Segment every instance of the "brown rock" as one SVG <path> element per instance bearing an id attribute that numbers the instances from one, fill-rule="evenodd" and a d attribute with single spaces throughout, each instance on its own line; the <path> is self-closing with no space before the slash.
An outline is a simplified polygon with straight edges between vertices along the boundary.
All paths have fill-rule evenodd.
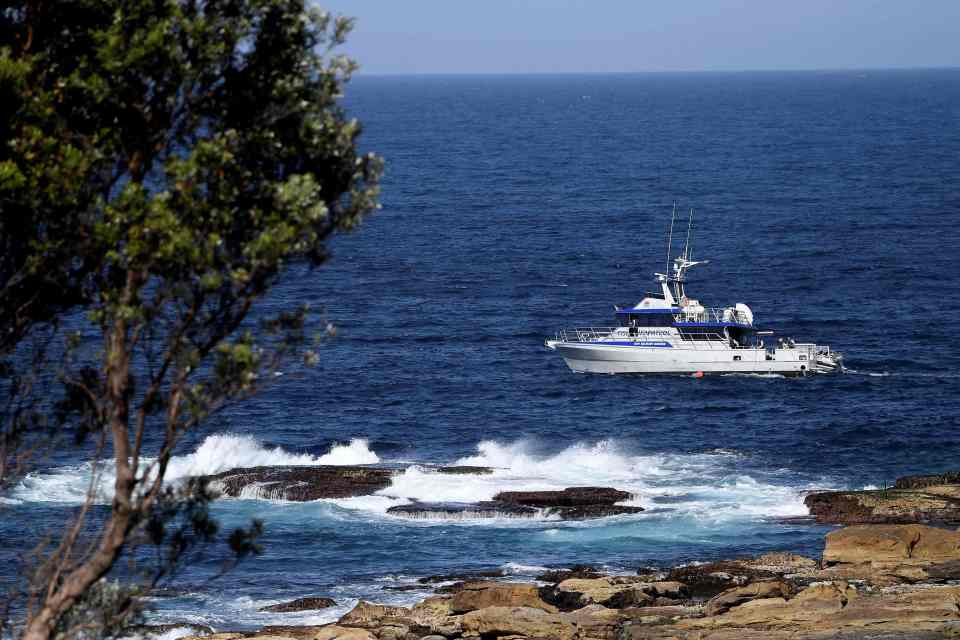
<path id="1" fill-rule="evenodd" d="M 325 498 L 342 498 L 369 495 L 390 485 L 392 477 L 403 470 L 354 465 L 326 465 L 322 466 L 271 466 L 233 469 L 205 477 L 211 489 L 232 497 L 238 497 L 242 494 L 254 497 L 295 501 L 310 501 Z M 446 466 L 435 468 L 436 473 L 449 474 L 489 474 L 493 472 L 493 468 L 470 466 Z"/>
<path id="2" fill-rule="evenodd" d="M 460 465 L 458 466 L 445 466 L 437 468 L 436 471 L 439 473 L 455 475 L 488 475 L 493 473 L 494 469 L 490 467 Z"/>
<path id="3" fill-rule="evenodd" d="M 927 574 L 923 566 L 915 564 L 904 564 L 885 562 L 865 562 L 861 563 L 834 564 L 816 572 L 816 580 L 833 580 L 862 581 L 877 587 L 883 587 L 927 580 Z"/>
<path id="4" fill-rule="evenodd" d="M 738 561 L 741 565 L 754 571 L 763 572 L 768 572 L 781 575 L 799 573 L 817 569 L 817 562 L 813 559 L 788 552 L 773 552 L 764 554 L 757 558 Z"/>
<path id="5" fill-rule="evenodd" d="M 846 563 L 889 562 L 904 564 L 926 564 L 947 562 L 960 559 L 960 532 L 920 525 L 873 525 L 847 527 L 827 534 L 823 560 L 827 563 Z"/>
<path id="6" fill-rule="evenodd" d="M 829 618 L 826 622 L 832 627 L 845 627 L 881 629 L 885 626 L 906 628 L 914 630 L 927 629 L 939 629 L 944 622 L 953 621 L 960 621 L 960 587 L 955 586 L 943 587 L 916 586 L 886 590 L 876 597 L 863 597 L 852 599 L 844 609 Z"/>
<path id="7" fill-rule="evenodd" d="M 563 520 L 584 520 L 623 515 L 637 514 L 645 511 L 644 507 L 633 506 L 601 504 L 599 505 L 591 505 L 549 508 L 548 510 L 549 514 L 556 516 Z"/>
<path id="8" fill-rule="evenodd" d="M 377 640 L 376 636 L 368 630 L 359 628 L 350 628 L 337 625 L 329 625 L 319 629 L 313 637 L 313 640 Z"/>
<path id="9" fill-rule="evenodd" d="M 696 605 L 673 605 L 669 606 L 653 606 L 621 609 L 621 613 L 628 619 L 640 622 L 646 624 L 653 622 L 666 623 L 685 618 L 700 617 L 704 615 L 702 606 Z"/>
<path id="10" fill-rule="evenodd" d="M 610 488 L 600 487 L 575 487 L 557 491 L 538 491 L 502 492 L 493 497 L 497 501 L 541 508 L 550 507 L 574 507 L 606 504 L 611 505 L 617 502 L 628 500 L 632 497 L 631 493 Z"/>
<path id="11" fill-rule="evenodd" d="M 493 502 L 524 508 L 549 509 L 551 513 L 565 520 L 580 520 L 643 512 L 643 507 L 615 505 L 616 502 L 630 499 L 633 494 L 611 488 L 595 487 L 575 487 L 557 491 L 501 492 L 495 496 Z"/>
<path id="12" fill-rule="evenodd" d="M 411 636 L 411 630 L 409 627 L 402 625 L 385 625 L 376 630 L 376 635 L 379 640 L 405 640 Z M 417 634 L 413 634 L 413 637 L 418 637 Z"/>
<path id="13" fill-rule="evenodd" d="M 540 597 L 538 586 L 531 584 L 492 582 L 476 582 L 465 584 L 462 590 L 453 595 L 451 602 L 451 612 L 456 613 L 462 613 L 490 607 L 523 607 L 540 609 L 551 612 L 558 611 L 555 607 L 543 601 Z"/>
<path id="14" fill-rule="evenodd" d="M 434 575 L 426 577 L 419 578 L 418 582 L 422 584 L 427 584 L 454 581 L 477 581 L 485 578 L 500 577 L 504 577 L 504 573 L 502 569 L 493 569 L 495 570 L 476 571 L 453 574 Z"/>
<path id="15" fill-rule="evenodd" d="M 709 616 L 721 615 L 730 609 L 741 605 L 752 600 L 767 598 L 787 598 L 791 595 L 793 590 L 788 584 L 778 581 L 769 581 L 767 582 L 757 582 L 728 590 L 714 597 L 707 603 L 704 613 Z"/>
<path id="16" fill-rule="evenodd" d="M 260 608 L 259 611 L 264 612 L 292 612 L 328 608 L 336 605 L 335 601 L 329 598 L 321 597 L 304 597 L 291 601 L 268 606 Z"/>
<path id="17" fill-rule="evenodd" d="M 655 596 L 648 592 L 643 584 L 629 586 L 617 592 L 613 596 L 601 602 L 602 606 L 614 609 L 622 609 L 630 607 L 637 607 L 652 606 L 657 604 Z"/>
<path id="18" fill-rule="evenodd" d="M 862 524 L 952 523 L 960 521 L 960 485 L 945 485 L 918 489 L 892 489 L 857 491 L 839 491 L 812 493 L 805 498 L 805 504 L 819 523 Z"/>
<path id="19" fill-rule="evenodd" d="M 541 511 L 533 507 L 495 501 L 485 501 L 473 503 L 459 502 L 429 502 L 415 501 L 407 504 L 391 506 L 386 511 L 390 515 L 414 519 L 422 519 L 432 517 L 460 517 L 472 519 L 512 517 L 510 518 L 533 518 L 539 516 Z"/>
<path id="20" fill-rule="evenodd" d="M 395 470 L 357 466 L 297 466 L 287 467 L 275 466 L 234 469 L 206 477 L 211 489 L 235 498 L 242 494 L 254 497 L 295 501 L 310 501 L 325 498 L 342 498 L 369 495 L 390 485 Z"/>
<path id="21" fill-rule="evenodd" d="M 146 624 L 133 626 L 129 630 L 139 636 L 146 637 L 162 635 L 174 630 L 175 629 L 188 629 L 198 635 L 193 637 L 208 637 L 214 635 L 214 629 L 208 625 L 184 622 L 182 623 Z"/>
<path id="22" fill-rule="evenodd" d="M 925 569 L 926 577 L 931 580 L 956 580 L 960 579 L 960 559 L 945 562 L 935 563 Z"/>
<path id="23" fill-rule="evenodd" d="M 606 607 L 618 609 L 630 607 L 641 607 L 659 604 L 665 604 L 665 600 L 671 604 L 675 604 L 675 599 L 687 597 L 687 586 L 675 581 L 646 582 L 637 576 L 606 576 L 601 578 L 585 579 L 574 578 L 563 581 L 554 587 L 541 590 L 541 594 L 544 599 L 564 611 L 570 611 L 594 604 L 600 604 Z"/>
<path id="24" fill-rule="evenodd" d="M 305 626 L 283 625 L 272 625 L 261 628 L 257 633 L 258 636 L 286 636 L 298 640 L 312 640 L 315 634 L 326 625 Z"/>
<path id="25" fill-rule="evenodd" d="M 617 640 L 623 623 L 628 619 L 622 612 L 599 605 L 591 605 L 572 612 L 560 614 L 560 618 L 572 625 L 575 631 L 576 638 L 586 640 Z"/>
<path id="26" fill-rule="evenodd" d="M 565 580 L 574 578 L 591 579 L 601 577 L 602 574 L 594 567 L 586 565 L 576 565 L 568 569 L 549 570 L 535 578 L 537 580 L 556 584 Z"/>
<path id="27" fill-rule="evenodd" d="M 678 581 L 657 581 L 648 583 L 647 591 L 655 596 L 676 599 L 682 599 L 688 597 L 689 590 L 686 584 Z"/>
<path id="28" fill-rule="evenodd" d="M 372 629 L 388 625 L 401 625 L 410 620 L 411 609 L 404 607 L 387 606 L 360 600 L 354 608 L 339 619 L 337 624 L 348 627 L 359 627 Z"/>
<path id="29" fill-rule="evenodd" d="M 782 597 L 770 597 L 750 600 L 732 608 L 721 615 L 676 622 L 679 628 L 692 628 L 718 626 L 776 625 L 794 624 L 820 620 L 843 609 L 849 602 L 857 597 L 856 590 L 848 586 L 846 582 L 840 581 L 833 583 L 824 583 L 810 586 L 788 601 Z"/>
<path id="30" fill-rule="evenodd" d="M 530 638 L 557 640 L 573 640 L 576 629 L 572 623 L 555 613 L 551 613 L 538 608 L 524 607 L 509 607 L 495 606 L 472 611 L 463 616 L 462 625 L 464 636 L 499 637 L 514 635 Z"/>
<path id="31" fill-rule="evenodd" d="M 449 636 L 459 635 L 462 631 L 461 622 L 463 615 L 454 615 L 452 609 L 452 598 L 444 596 L 433 596 L 425 599 L 412 608 L 410 615 L 412 621 L 433 633 Z"/>
<path id="32" fill-rule="evenodd" d="M 700 564 L 692 564 L 674 568 L 667 576 L 668 580 L 678 581 L 686 584 L 691 597 L 705 600 L 734 587 L 743 585 L 751 580 L 762 579 L 771 579 L 776 576 L 772 571 L 752 568 L 740 561 L 719 561 Z"/>
<path id="33" fill-rule="evenodd" d="M 564 610 L 575 610 L 591 604 L 603 604 L 624 590 L 632 589 L 632 585 L 637 583 L 636 580 L 631 580 L 627 577 L 617 577 L 608 576 L 594 579 L 568 579 L 558 584 L 547 600 Z"/>
<path id="34" fill-rule="evenodd" d="M 903 477 L 896 480 L 895 488 L 900 489 L 922 489 L 933 486 L 942 485 L 960 485 L 960 471 L 934 475 L 916 475 Z"/>
<path id="35" fill-rule="evenodd" d="M 389 507 L 386 513 L 396 516 L 418 519 L 430 517 L 466 517 L 471 519 L 508 517 L 517 518 L 532 518 L 540 516 L 546 510 L 552 515 L 564 520 L 581 520 L 644 512 L 643 507 L 607 504 L 583 505 L 539 508 L 512 502 L 506 502 L 493 500 L 473 503 L 451 502 L 426 502 L 416 501 L 411 503 Z"/>

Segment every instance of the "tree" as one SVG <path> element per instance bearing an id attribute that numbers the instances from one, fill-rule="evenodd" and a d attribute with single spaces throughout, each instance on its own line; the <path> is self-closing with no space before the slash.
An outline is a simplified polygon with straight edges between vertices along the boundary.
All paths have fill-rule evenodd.
<path id="1" fill-rule="evenodd" d="M 348 119 L 338 101 L 355 65 L 333 51 L 345 38 L 352 24 L 308 7 L 304 0 L 34 0 L 6 3 L 0 15 L 0 336 L 5 392 L 21 401 L 4 418 L 0 478 L 30 429 L 55 424 L 78 437 L 90 437 L 110 453 L 115 482 L 109 511 L 90 534 L 88 504 L 45 557 L 31 591 L 22 637 L 31 640 L 47 639 L 110 573 L 137 535 L 176 551 L 186 546 L 187 528 L 168 525 L 189 504 L 187 520 L 200 538 L 212 532 L 202 514 L 207 496 L 202 486 L 171 488 L 164 484 L 165 470 L 180 437 L 228 403 L 249 396 L 271 379 L 269 371 L 297 354 L 311 360 L 306 308 L 285 309 L 268 317 L 251 312 L 293 261 L 318 266 L 328 258 L 325 241 L 334 233 L 352 229 L 376 204 L 380 160 L 357 152 L 358 123 Z M 28 381 L 52 377 L 36 365 L 55 359 L 62 391 L 54 405 Z M 250 541 L 239 534 L 233 541 L 239 551 Z"/>

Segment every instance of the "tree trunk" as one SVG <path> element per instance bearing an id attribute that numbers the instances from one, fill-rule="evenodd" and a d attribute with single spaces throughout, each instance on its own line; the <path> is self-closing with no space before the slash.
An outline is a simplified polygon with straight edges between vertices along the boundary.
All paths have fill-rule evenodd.
<path id="1" fill-rule="evenodd" d="M 29 616 L 21 640 L 49 640 L 59 620 L 91 586 L 108 573 L 121 553 L 131 528 L 135 523 L 135 506 L 132 502 L 136 471 L 131 467 L 129 433 L 130 357 L 127 344 L 128 328 L 125 321 L 119 318 L 112 325 L 106 362 L 108 414 L 116 469 L 115 491 L 110 516 L 104 526 L 100 542 L 95 552 L 77 567 L 68 570 L 71 560 L 72 549 L 64 549 L 51 579 L 55 581 L 63 569 L 68 571 L 59 584 L 49 584 L 39 610 Z M 128 278 L 128 293 L 133 283 L 132 278 Z"/>

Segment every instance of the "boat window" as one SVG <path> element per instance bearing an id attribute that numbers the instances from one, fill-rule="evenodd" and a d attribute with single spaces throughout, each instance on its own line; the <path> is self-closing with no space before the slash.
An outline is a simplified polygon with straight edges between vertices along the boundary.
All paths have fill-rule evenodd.
<path id="1" fill-rule="evenodd" d="M 736 361 L 741 361 L 742 357 L 738 355 L 734 355 L 736 356 L 733 356 L 733 360 Z"/>
<path id="2" fill-rule="evenodd" d="M 805 361 L 807 360 L 807 356 L 805 355 L 800 355 L 798 360 Z"/>
<path id="3" fill-rule="evenodd" d="M 657 327 L 670 326 L 673 320 L 671 314 L 649 313 L 644 313 L 642 314 L 631 315 L 631 319 L 635 322 L 636 326 L 643 327 Z"/>

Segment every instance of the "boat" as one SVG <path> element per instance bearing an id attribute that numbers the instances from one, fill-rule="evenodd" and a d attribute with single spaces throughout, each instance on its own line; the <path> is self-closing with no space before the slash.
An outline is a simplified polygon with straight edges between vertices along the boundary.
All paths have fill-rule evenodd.
<path id="1" fill-rule="evenodd" d="M 667 244 L 666 273 L 654 273 L 660 292 L 649 292 L 636 306 L 615 307 L 616 326 L 564 329 L 545 341 L 546 347 L 559 353 L 572 371 L 580 373 L 683 374 L 699 377 L 708 374 L 773 374 L 799 376 L 843 371 L 843 355 L 825 345 L 797 342 L 790 338 L 774 338 L 774 332 L 756 327 L 752 309 L 742 302 L 726 307 L 706 307 L 689 295 L 686 289 L 688 270 L 709 261 L 692 259 L 690 240 L 693 227 L 693 210 L 689 214 L 685 244 L 681 253 L 671 259 L 676 208 L 674 207 Z"/>

